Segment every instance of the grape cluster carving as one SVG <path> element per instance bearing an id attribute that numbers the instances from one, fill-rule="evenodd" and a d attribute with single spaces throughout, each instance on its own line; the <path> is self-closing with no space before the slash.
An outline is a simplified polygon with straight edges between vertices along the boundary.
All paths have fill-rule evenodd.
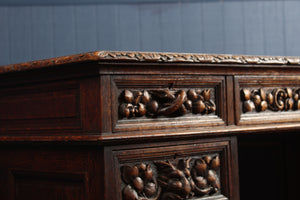
<path id="1" fill-rule="evenodd" d="M 156 117 L 160 116 L 175 117 L 184 115 L 188 113 L 199 114 L 208 114 L 216 111 L 216 107 L 215 103 L 211 99 L 211 90 L 209 89 L 200 90 L 190 89 L 188 91 L 182 90 L 171 90 L 167 89 L 163 90 L 150 90 L 134 91 L 125 89 L 119 96 L 119 118 L 132 118 L 145 116 L 150 117 Z"/>

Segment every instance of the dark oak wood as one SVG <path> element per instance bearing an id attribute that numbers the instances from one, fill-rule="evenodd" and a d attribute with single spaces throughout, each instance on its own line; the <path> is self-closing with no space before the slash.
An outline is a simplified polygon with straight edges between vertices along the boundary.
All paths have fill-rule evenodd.
<path id="1" fill-rule="evenodd" d="M 299 199 L 297 186 L 300 175 L 297 161 L 300 124 L 300 88 L 300 59 L 295 57 L 249 56 L 161 53 L 133 52 L 115 52 L 100 51 L 0 67 L 0 199 L 11 200 L 35 199 L 148 200 L 228 199 L 232 200 L 247 199 Z"/>

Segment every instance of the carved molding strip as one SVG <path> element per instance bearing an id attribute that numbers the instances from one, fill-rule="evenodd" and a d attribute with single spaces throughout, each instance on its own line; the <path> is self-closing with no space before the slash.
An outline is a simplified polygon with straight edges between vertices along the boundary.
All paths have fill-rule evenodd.
<path id="1" fill-rule="evenodd" d="M 207 155 L 201 157 L 195 158 L 179 159 L 172 162 L 170 160 L 164 161 L 155 161 L 151 163 L 141 163 L 134 165 L 125 165 L 121 167 L 121 171 L 122 179 L 125 184 L 122 191 L 123 200 L 178 200 L 191 199 L 195 197 L 199 198 L 213 195 L 220 194 L 220 173 L 219 175 L 220 162 L 219 155 Z"/>
<path id="2" fill-rule="evenodd" d="M 119 118 L 133 118 L 146 116 L 152 118 L 160 116 L 172 117 L 176 117 L 184 115 L 188 113 L 199 114 L 208 114 L 216 111 L 216 107 L 215 102 L 211 100 L 211 90 L 209 89 L 200 90 L 190 89 L 188 91 L 182 90 L 148 90 L 136 91 L 124 89 L 126 90 L 122 91 L 119 97 Z"/>
<path id="3" fill-rule="evenodd" d="M 114 60 L 142 61 L 168 62 L 184 62 L 207 63 L 220 63 L 227 64 L 225 63 L 234 64 L 292 64 L 290 65 L 300 64 L 300 58 L 292 57 L 268 56 L 257 56 L 235 55 L 225 55 L 203 54 L 172 53 L 148 52 L 112 52 L 102 51 L 98 53 L 99 58 L 103 59 Z"/>
<path id="4" fill-rule="evenodd" d="M 295 89 L 287 88 L 281 89 L 283 88 L 274 89 L 267 92 L 265 89 L 261 88 L 259 89 L 255 89 L 251 91 L 250 89 L 242 89 L 241 92 L 241 99 L 243 103 L 243 111 L 244 113 L 249 112 L 253 110 L 260 112 L 264 111 L 268 109 L 272 111 L 278 111 L 299 110 L 300 108 L 300 102 L 299 98 L 300 92 L 300 88 Z"/>
<path id="5" fill-rule="evenodd" d="M 70 64 L 82 62 L 99 61 L 125 61 L 148 62 L 184 62 L 188 63 L 225 64 L 262 64 L 285 65 L 300 65 L 300 58 L 296 57 L 265 56 L 257 56 L 235 55 L 226 55 L 204 54 L 161 53 L 159 52 L 128 52 L 106 51 L 94 51 L 96 52 L 91 52 L 67 56 L 47 59 L 17 64 L 8 65 L 4 66 L 0 66 L 0 74 L 4 73 L 29 70 L 65 64 Z"/>

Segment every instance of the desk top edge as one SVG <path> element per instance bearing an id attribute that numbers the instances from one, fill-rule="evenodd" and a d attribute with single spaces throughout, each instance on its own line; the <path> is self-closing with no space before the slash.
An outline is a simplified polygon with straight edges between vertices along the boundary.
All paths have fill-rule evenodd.
<path id="1" fill-rule="evenodd" d="M 285 65 L 300 66 L 300 57 L 269 56 L 236 55 L 226 54 L 205 54 L 183 53 L 152 52 L 145 52 L 123 51 L 93 51 L 95 52 L 90 52 L 66 56 L 47 59 L 27 62 L 15 64 L 0 66 L 0 74 L 6 74 L 4 73 L 23 71 L 62 65 L 69 64 L 73 64 L 85 62 L 140 62 L 163 63 L 191 63 L 214 64 L 228 64 L 251 65 Z"/>

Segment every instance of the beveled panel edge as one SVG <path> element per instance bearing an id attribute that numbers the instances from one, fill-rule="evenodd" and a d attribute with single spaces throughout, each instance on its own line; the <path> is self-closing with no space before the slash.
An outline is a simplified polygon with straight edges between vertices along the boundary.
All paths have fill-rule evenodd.
<path id="1" fill-rule="evenodd" d="M 0 74 L 43 68 L 67 64 L 73 64 L 82 62 L 103 61 L 109 61 L 113 62 L 118 61 L 150 62 L 165 63 L 194 63 L 217 64 L 221 64 L 262 65 L 260 64 L 269 65 L 300 65 L 300 57 L 267 56 L 238 55 L 222 54 L 203 54 L 181 53 L 145 52 L 123 51 L 96 51 L 94 52 L 90 52 L 66 56 L 35 61 L 27 62 L 23 63 L 0 66 Z"/>
<path id="2" fill-rule="evenodd" d="M 222 168 L 219 175 L 220 175 L 222 188 L 220 195 L 214 196 L 214 199 L 228 199 L 224 196 L 231 197 L 235 195 L 230 191 L 230 187 L 228 187 L 232 181 L 230 177 L 234 174 L 234 170 L 229 170 L 235 168 L 231 165 L 235 164 L 230 161 L 231 156 L 232 141 L 224 138 L 219 138 L 221 139 L 214 142 L 211 140 L 194 142 L 188 141 L 174 146 L 169 144 L 166 147 L 163 143 L 158 146 L 148 147 L 138 145 L 135 149 L 129 150 L 123 147 L 120 149 L 116 149 L 112 150 L 112 155 L 115 159 L 114 160 L 114 164 L 120 167 L 136 165 L 142 163 L 146 163 L 147 165 L 151 165 L 157 161 L 161 163 L 172 163 L 172 161 L 176 161 L 185 160 L 189 162 L 188 160 L 194 158 L 194 159 L 209 155 L 215 154 L 220 156 L 220 161 L 222 164 Z M 116 167 L 113 173 L 114 173 L 117 182 L 119 186 L 125 186 L 120 178 L 122 174 L 122 169 L 117 167 Z M 140 148 L 143 148 L 143 155 L 140 154 Z M 155 172 L 159 172 L 159 165 Z M 122 195 L 117 194 L 119 198 Z M 123 187 L 123 193 L 125 188 Z M 174 147 L 176 149 L 174 152 Z M 207 197 L 203 198 L 204 199 L 208 198 Z"/>
<path id="3" fill-rule="evenodd" d="M 253 124 L 258 125 L 277 123 L 292 123 L 299 124 L 300 113 L 298 110 L 298 93 L 300 76 L 235 76 L 235 88 L 236 92 L 235 97 L 235 104 L 236 125 L 240 126 Z"/>
<path id="4" fill-rule="evenodd" d="M 118 133 L 136 131 L 147 131 L 151 130 L 155 132 L 159 132 L 166 129 L 173 130 L 180 128 L 202 127 L 219 126 L 223 126 L 226 124 L 225 109 L 222 103 L 226 104 L 224 93 L 225 76 L 202 76 L 197 78 L 190 76 L 167 76 L 163 77 L 155 76 L 148 77 L 142 76 L 132 76 L 124 78 L 116 75 L 112 80 L 113 93 L 112 104 L 113 121 L 112 128 L 112 133 Z M 130 90 L 135 90 L 141 93 L 141 95 L 138 102 L 142 102 L 143 96 L 141 91 L 148 91 L 151 93 L 152 90 L 163 94 L 164 98 L 168 94 L 174 97 L 170 98 L 183 105 L 185 101 L 177 101 L 178 91 L 183 92 L 186 97 L 186 101 L 190 101 L 191 105 L 190 109 L 184 108 L 186 109 L 186 113 L 178 113 L 181 107 L 176 106 L 176 109 L 171 109 L 173 105 L 165 107 L 170 113 L 149 112 L 154 116 L 146 116 L 147 114 L 140 116 L 139 112 L 136 112 L 137 116 L 122 116 L 120 119 L 120 109 L 124 104 L 125 101 L 120 102 L 120 95 L 127 97 L 124 91 L 131 94 Z M 203 107 L 201 111 L 194 110 L 192 105 L 201 97 L 204 103 L 202 103 Z M 128 104 L 128 98 L 126 105 L 131 105 L 132 109 L 140 110 L 140 106 L 136 106 L 140 103 L 134 103 L 136 98 L 133 98 Z M 194 91 L 195 95 L 190 95 L 191 91 Z M 214 109 L 210 110 L 211 105 L 214 105 Z M 194 96 L 195 102 L 191 100 Z M 210 94 L 210 90 L 213 90 L 212 94 Z M 136 95 L 132 94 L 135 97 L 140 97 Z M 148 112 L 144 105 L 146 112 Z"/>

